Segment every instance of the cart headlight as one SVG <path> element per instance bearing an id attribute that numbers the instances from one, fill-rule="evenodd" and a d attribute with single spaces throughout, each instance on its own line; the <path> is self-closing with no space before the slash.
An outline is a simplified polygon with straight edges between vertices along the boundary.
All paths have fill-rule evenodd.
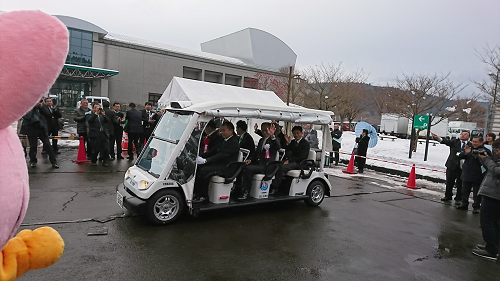
<path id="1" fill-rule="evenodd" d="M 146 189 L 148 187 L 149 183 L 149 182 L 143 180 L 143 181 L 140 182 L 139 189 Z"/>

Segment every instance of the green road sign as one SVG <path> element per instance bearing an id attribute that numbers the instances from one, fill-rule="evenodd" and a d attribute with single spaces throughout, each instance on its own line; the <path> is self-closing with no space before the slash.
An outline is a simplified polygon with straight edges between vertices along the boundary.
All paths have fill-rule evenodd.
<path id="1" fill-rule="evenodd" d="M 414 118 L 414 124 L 413 128 L 418 129 L 426 129 L 428 128 L 429 120 L 429 116 L 427 115 L 415 115 Z"/>

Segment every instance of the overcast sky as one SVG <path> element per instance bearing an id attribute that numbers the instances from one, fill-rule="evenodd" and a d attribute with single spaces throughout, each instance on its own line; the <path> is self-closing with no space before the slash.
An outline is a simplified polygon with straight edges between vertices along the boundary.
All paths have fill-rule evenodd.
<path id="1" fill-rule="evenodd" d="M 94 23 L 107 31 L 201 51 L 200 43 L 249 27 L 261 29 L 275 35 L 291 47 L 298 56 L 297 67 L 302 69 L 321 64 L 341 64 L 348 72 L 361 68 L 370 74 L 367 82 L 376 85 L 386 85 L 403 72 L 407 74 L 417 73 L 430 74 L 451 72 L 450 79 L 457 83 L 469 84 L 462 94 L 467 95 L 477 91 L 470 81 L 486 77 L 484 67 L 475 54 L 474 48 L 480 49 L 487 44 L 491 46 L 500 45 L 500 0 L 311 0 L 307 1 L 261 0 L 246 1 L 216 0 L 113 0 L 60 1 L 56 0 L 0 0 L 0 10 L 7 11 L 26 9 L 37 9 L 53 15 L 63 15 L 75 17 Z"/>

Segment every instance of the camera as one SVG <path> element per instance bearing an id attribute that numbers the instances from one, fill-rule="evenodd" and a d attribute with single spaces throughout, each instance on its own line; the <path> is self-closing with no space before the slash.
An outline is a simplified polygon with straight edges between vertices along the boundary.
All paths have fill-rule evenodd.
<path id="1" fill-rule="evenodd" d="M 471 152 L 473 155 L 477 155 L 481 154 L 482 156 L 486 151 L 486 153 L 490 152 L 486 149 L 484 148 L 481 148 L 477 149 L 472 149 Z"/>

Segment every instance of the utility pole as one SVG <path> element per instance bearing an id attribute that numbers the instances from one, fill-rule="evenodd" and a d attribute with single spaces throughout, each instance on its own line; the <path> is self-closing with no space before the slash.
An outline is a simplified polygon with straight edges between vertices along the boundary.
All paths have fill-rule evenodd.
<path id="1" fill-rule="evenodd" d="M 292 83 L 292 78 L 293 66 L 290 66 L 289 71 L 288 84 L 287 95 L 287 99 L 286 103 L 288 107 L 289 104 L 291 91 Z"/>

